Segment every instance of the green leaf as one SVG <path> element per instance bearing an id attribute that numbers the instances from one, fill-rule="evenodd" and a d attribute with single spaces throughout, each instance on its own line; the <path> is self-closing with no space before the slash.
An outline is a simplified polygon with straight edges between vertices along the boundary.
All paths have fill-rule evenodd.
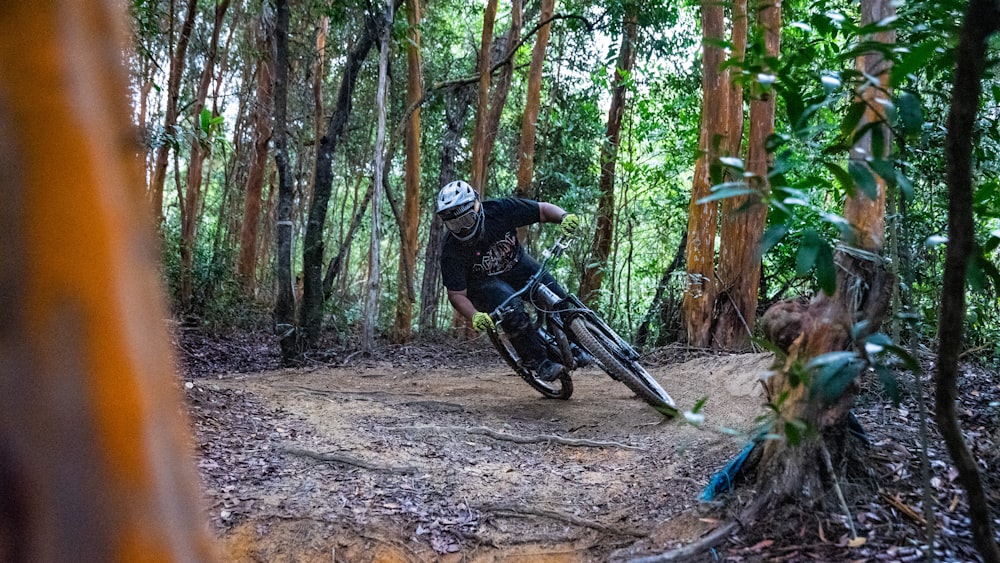
<path id="1" fill-rule="evenodd" d="M 909 52 L 902 55 L 898 59 L 893 65 L 890 74 L 890 84 L 892 88 L 896 88 L 911 76 L 919 73 L 942 45 L 940 36 L 919 44 L 910 48 Z"/>
<path id="2" fill-rule="evenodd" d="M 796 272 L 798 276 L 803 276 L 809 273 L 815 264 L 821 245 L 823 241 L 815 230 L 808 229 L 803 232 L 797 254 L 796 265 Z"/>
<path id="3" fill-rule="evenodd" d="M 788 231 L 788 227 L 784 223 L 774 225 L 767 229 L 762 236 L 760 244 L 760 254 L 763 255 L 767 253 L 770 249 L 787 235 Z"/>
<path id="4" fill-rule="evenodd" d="M 200 115 L 200 129 L 206 133 L 209 133 L 210 129 L 212 116 L 212 112 L 207 108 L 202 108 Z"/>
<path id="5" fill-rule="evenodd" d="M 880 382 L 892 401 L 894 406 L 898 407 L 901 400 L 901 396 L 898 379 L 893 371 L 886 366 L 882 365 L 875 365 L 874 370 L 878 376 Z"/>
<path id="6" fill-rule="evenodd" d="M 821 240 L 821 244 L 816 257 L 816 277 L 822 291 L 828 295 L 833 295 L 836 290 L 836 268 L 832 248 L 825 240 Z"/>
<path id="7" fill-rule="evenodd" d="M 841 136 L 846 139 L 850 139 L 857 128 L 860 121 L 865 112 L 866 106 L 864 102 L 854 102 L 849 107 L 840 125 Z"/>
<path id="8" fill-rule="evenodd" d="M 876 180 L 866 163 L 859 161 L 853 160 L 848 163 L 848 170 L 857 187 L 872 200 L 876 200 L 878 193 L 878 188 Z"/>
<path id="9" fill-rule="evenodd" d="M 743 182 L 730 182 L 728 183 L 718 184 L 711 189 L 711 194 L 696 201 L 698 205 L 727 198 L 759 193 L 757 190 L 749 187 Z"/>
<path id="10" fill-rule="evenodd" d="M 919 134 L 922 129 L 924 119 L 922 105 L 919 98 L 916 94 L 909 92 L 903 92 L 898 98 L 897 103 L 899 110 L 899 116 L 904 134 L 908 136 L 913 136 Z"/>
<path id="11" fill-rule="evenodd" d="M 897 169 L 896 176 L 896 185 L 903 195 L 906 201 L 912 200 L 914 193 L 914 188 L 912 183 L 903 171 Z"/>
<path id="12" fill-rule="evenodd" d="M 790 421 L 786 421 L 784 425 L 784 432 L 786 440 L 790 445 L 795 446 L 801 443 L 802 435 L 801 431 L 804 427 L 804 425 L 801 421 L 795 420 Z"/>
<path id="13" fill-rule="evenodd" d="M 874 170 L 886 183 L 889 187 L 895 187 L 896 173 L 893 162 L 889 160 L 877 159 L 871 159 L 868 163 L 872 170 Z"/>
<path id="14" fill-rule="evenodd" d="M 831 403 L 841 397 L 849 385 L 861 372 L 865 365 L 864 361 L 857 357 L 854 352 L 842 351 L 823 354 L 814 358 L 806 366 L 814 371 L 815 375 L 813 391 L 820 399 L 827 403 Z"/>
<path id="15" fill-rule="evenodd" d="M 719 157 L 719 161 L 724 165 L 737 171 L 742 174 L 744 170 L 744 165 L 743 160 L 737 157 L 723 156 Z"/>
<path id="16" fill-rule="evenodd" d="M 706 402 L 707 402 L 708 398 L 707 396 L 698 400 L 692 408 L 690 412 L 696 413 L 700 412 Z"/>
<path id="17" fill-rule="evenodd" d="M 855 192 L 855 183 L 850 173 L 841 166 L 835 163 L 824 160 L 823 164 L 835 177 L 840 184 L 844 189 L 848 196 L 853 196 Z"/>

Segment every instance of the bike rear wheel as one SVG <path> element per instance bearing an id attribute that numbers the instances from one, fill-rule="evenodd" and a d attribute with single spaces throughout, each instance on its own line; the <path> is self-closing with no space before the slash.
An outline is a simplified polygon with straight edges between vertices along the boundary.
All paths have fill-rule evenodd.
<path id="1" fill-rule="evenodd" d="M 492 343 L 509 366 L 527 383 L 546 398 L 568 400 L 573 392 L 573 382 L 568 372 L 561 375 L 559 379 L 551 382 L 545 382 L 535 377 L 535 371 L 521 367 L 518 354 L 508 339 L 503 335 L 494 330 L 489 330 L 488 333 Z"/>
<path id="2" fill-rule="evenodd" d="M 575 317 L 568 327 L 580 344 L 586 351 L 596 358 L 601 368 L 613 378 L 621 382 L 647 403 L 666 416 L 676 417 L 679 413 L 673 400 L 651 375 L 628 353 L 620 347 L 617 341 L 592 322 L 583 317 Z"/>

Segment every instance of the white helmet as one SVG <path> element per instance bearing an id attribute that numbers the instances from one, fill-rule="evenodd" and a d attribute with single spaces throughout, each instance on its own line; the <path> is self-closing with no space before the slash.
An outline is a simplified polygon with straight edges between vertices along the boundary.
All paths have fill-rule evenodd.
<path id="1" fill-rule="evenodd" d="M 458 180 L 446 184 L 439 192 L 436 205 L 436 212 L 442 219 L 447 229 L 460 241 L 468 241 L 478 234 L 484 221 L 482 206 L 477 193 L 468 183 Z"/>

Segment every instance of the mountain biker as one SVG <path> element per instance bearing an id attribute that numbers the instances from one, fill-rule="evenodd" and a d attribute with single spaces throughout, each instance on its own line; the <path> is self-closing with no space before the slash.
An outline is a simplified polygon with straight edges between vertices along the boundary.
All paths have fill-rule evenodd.
<path id="1" fill-rule="evenodd" d="M 495 324 L 488 314 L 527 282 L 541 265 L 526 252 L 517 237 L 517 228 L 537 223 L 561 223 L 563 236 L 573 236 L 581 223 L 579 217 L 551 203 L 515 198 L 481 200 L 475 190 L 466 182 L 459 180 L 448 183 L 440 190 L 436 202 L 436 214 L 441 217 L 448 232 L 443 243 L 441 261 L 442 279 L 452 306 L 470 321 L 473 328 L 479 332 L 492 329 Z M 543 343 L 521 303 L 505 320 L 504 330 L 520 357 L 522 366 L 535 371 L 538 379 L 549 382 L 558 379 L 566 370 L 565 366 L 547 358 Z M 563 299 L 567 295 L 551 275 L 546 272 L 541 281 Z"/>

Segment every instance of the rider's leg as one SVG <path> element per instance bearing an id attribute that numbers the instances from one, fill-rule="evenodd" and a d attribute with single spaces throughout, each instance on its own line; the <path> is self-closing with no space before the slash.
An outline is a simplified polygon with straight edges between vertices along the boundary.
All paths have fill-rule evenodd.
<path id="1" fill-rule="evenodd" d="M 502 276 L 509 280 L 514 287 L 521 287 L 540 268 L 540 264 L 529 255 L 525 254 L 514 268 Z M 568 297 L 568 294 L 557 281 L 550 272 L 545 272 L 541 279 L 542 283 L 564 300 Z M 593 360 L 592 356 L 572 342 L 571 346 L 576 368 L 581 368 L 591 364 Z M 566 303 L 567 306 L 572 306 Z"/>
<path id="2" fill-rule="evenodd" d="M 523 287 L 530 277 L 536 273 L 540 267 L 539 262 L 529 255 L 524 254 L 518 263 L 508 272 L 500 276 L 506 280 L 514 287 Z M 558 295 L 561 299 L 565 299 L 568 294 L 556 280 L 550 272 L 545 272 L 542 277 L 541 282 Z"/>
<path id="3" fill-rule="evenodd" d="M 547 357 L 544 346 L 522 304 L 518 303 L 518 307 L 504 319 L 503 328 L 513 346 L 521 358 L 522 365 L 528 369 L 536 370 Z M 497 277 L 490 277 L 486 279 L 469 285 L 467 295 L 478 311 L 490 312 L 515 292 L 514 288 L 507 282 Z"/>
<path id="4" fill-rule="evenodd" d="M 566 367 L 561 364 L 548 359 L 547 354 L 544 350 L 544 346 L 536 330 L 531 325 L 529 333 L 525 335 L 525 340 L 533 340 L 537 342 L 536 355 L 527 356 L 518 349 L 523 358 L 533 358 L 533 362 L 537 365 L 536 371 L 538 378 L 547 381 L 553 381 L 565 372 Z M 524 286 L 540 267 L 539 263 L 527 254 L 523 254 L 518 263 L 509 271 L 497 277 L 504 280 L 512 287 L 520 288 Z M 567 294 L 558 284 L 550 273 L 546 272 L 542 277 L 542 283 L 550 288 L 561 298 L 565 298 Z M 535 343 L 530 345 L 534 349 Z"/>

